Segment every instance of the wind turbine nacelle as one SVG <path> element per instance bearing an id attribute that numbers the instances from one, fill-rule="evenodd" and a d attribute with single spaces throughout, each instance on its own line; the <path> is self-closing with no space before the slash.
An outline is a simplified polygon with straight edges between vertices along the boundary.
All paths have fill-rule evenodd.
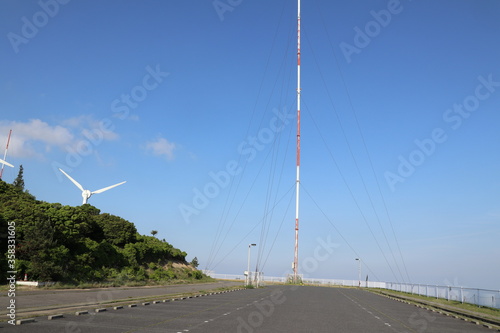
<path id="1" fill-rule="evenodd" d="M 92 196 L 92 192 L 89 190 L 85 190 L 83 191 L 82 192 L 82 196 L 86 204 L 86 200 Z"/>

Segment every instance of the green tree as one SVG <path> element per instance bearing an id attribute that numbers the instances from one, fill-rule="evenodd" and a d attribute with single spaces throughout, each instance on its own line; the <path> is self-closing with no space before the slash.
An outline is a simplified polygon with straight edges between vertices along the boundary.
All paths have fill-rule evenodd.
<path id="1" fill-rule="evenodd" d="M 20 165 L 18 176 L 15 179 L 13 183 L 13 185 L 16 189 L 20 191 L 24 191 L 25 183 L 24 185 L 23 172 L 23 167 L 24 166 Z"/>
<path id="2" fill-rule="evenodd" d="M 197 257 L 194 257 L 192 261 L 189 263 L 195 268 L 196 268 L 200 265 L 199 264 Z"/>
<path id="3" fill-rule="evenodd" d="M 152 230 L 151 233 L 153 237 L 159 232 L 156 230 Z"/>
<path id="4" fill-rule="evenodd" d="M 93 238 L 97 240 L 102 240 L 103 236 L 102 228 L 97 223 L 95 220 L 96 214 L 98 214 L 98 210 L 94 207 L 89 205 L 84 205 L 75 207 L 69 206 L 64 206 L 57 204 L 42 203 L 37 206 L 39 207 L 43 207 L 46 216 L 49 217 L 55 228 L 55 239 L 66 246 L 71 250 L 76 250 L 81 242 L 86 238 Z"/>
<path id="5" fill-rule="evenodd" d="M 22 239 L 18 239 L 17 254 L 17 271 L 23 275 L 27 273 L 30 279 L 45 281 L 67 279 L 71 266 L 70 254 L 68 249 L 63 245 L 59 244 L 55 238 L 55 230 L 54 226 L 49 219 L 37 213 L 33 220 L 26 222 L 23 227 L 23 235 Z"/>
<path id="6" fill-rule="evenodd" d="M 96 222 L 101 228 L 104 233 L 104 237 L 109 243 L 117 246 L 122 247 L 129 243 L 135 243 L 137 239 L 136 238 L 137 231 L 134 224 L 120 217 L 112 215 L 107 213 L 103 213 L 95 217 Z"/>
<path id="7" fill-rule="evenodd" d="M 0 250 L 0 278 L 2 282 L 6 281 L 8 268 L 7 254 L 8 246 L 8 224 L 6 220 L 4 219 L 2 214 L 0 214 L 0 236 L 1 242 L 0 240 L 1 245 Z"/>

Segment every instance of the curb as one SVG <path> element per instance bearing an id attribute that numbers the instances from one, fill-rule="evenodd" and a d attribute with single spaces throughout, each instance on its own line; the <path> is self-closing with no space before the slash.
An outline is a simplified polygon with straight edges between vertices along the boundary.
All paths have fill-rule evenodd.
<path id="1" fill-rule="evenodd" d="M 63 314 L 58 314 L 56 315 L 49 315 L 47 319 L 50 320 L 63 318 L 64 317 Z"/>
<path id="2" fill-rule="evenodd" d="M 28 318 L 24 319 L 21 319 L 16 321 L 16 325 L 20 325 L 29 323 L 34 322 L 35 322 L 35 319 L 33 318 Z"/>

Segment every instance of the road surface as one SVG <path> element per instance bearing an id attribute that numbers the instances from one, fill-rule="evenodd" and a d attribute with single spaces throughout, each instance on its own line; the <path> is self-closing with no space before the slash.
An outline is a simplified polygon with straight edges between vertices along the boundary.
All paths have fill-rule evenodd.
<path id="1" fill-rule="evenodd" d="M 260 332 L 312 332 L 361 333 L 371 332 L 430 333 L 464 332 L 471 333 L 490 333 L 494 331 L 484 327 L 402 303 L 363 290 L 305 286 L 269 286 L 264 288 L 242 290 L 178 300 L 146 305 L 140 303 L 135 307 L 116 310 L 108 306 L 105 312 L 88 314 L 77 316 L 73 313 L 64 314 L 64 318 L 49 320 L 45 317 L 38 317 L 35 322 L 13 327 L 5 322 L 0 323 L 0 332 L 63 332 L 67 333 L 100 332 L 110 333 L 127 332 L 171 332 L 216 333 L 227 332 L 247 333 Z"/>

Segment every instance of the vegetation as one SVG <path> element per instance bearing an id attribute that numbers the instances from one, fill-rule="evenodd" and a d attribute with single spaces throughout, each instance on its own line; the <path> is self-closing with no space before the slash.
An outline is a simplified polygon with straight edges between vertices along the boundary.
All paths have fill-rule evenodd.
<path id="1" fill-rule="evenodd" d="M 40 201 L 24 190 L 24 182 L 21 168 L 18 176 L 12 185 L 0 180 L 0 240 L 1 244 L 0 267 L 0 281 L 7 281 L 7 272 L 13 270 L 8 266 L 7 237 L 8 226 L 15 224 L 16 256 L 15 269 L 18 279 L 23 279 L 26 273 L 31 281 L 55 281 L 68 284 L 97 283 L 110 282 L 117 284 L 156 282 L 170 282 L 174 280 L 199 280 L 208 278 L 185 260 L 187 254 L 168 243 L 153 236 L 140 235 L 134 224 L 120 217 L 105 213 L 88 204 L 75 207 Z"/>
<path id="2" fill-rule="evenodd" d="M 287 284 L 299 285 L 303 285 L 302 277 L 300 276 L 294 277 L 291 273 L 287 278 Z"/>
<path id="3" fill-rule="evenodd" d="M 197 268 L 199 265 L 197 257 L 194 257 L 192 261 L 191 260 L 190 265 L 194 267 L 195 268 Z"/>
<path id="4" fill-rule="evenodd" d="M 20 191 L 23 191 L 24 189 L 23 169 L 23 167 L 24 166 L 20 165 L 18 176 L 16 178 L 13 183 L 13 186 Z"/>

